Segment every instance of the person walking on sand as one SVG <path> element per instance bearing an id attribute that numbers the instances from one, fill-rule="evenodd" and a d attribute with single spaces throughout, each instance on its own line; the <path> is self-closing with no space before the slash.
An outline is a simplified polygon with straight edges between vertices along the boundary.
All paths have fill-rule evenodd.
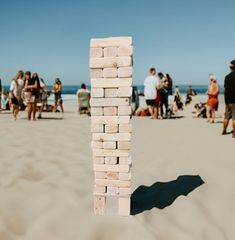
<path id="1" fill-rule="evenodd" d="M 55 101 L 54 112 L 56 112 L 58 107 L 58 105 L 61 109 L 62 113 L 64 113 L 63 103 L 62 94 L 62 84 L 59 78 L 56 78 L 55 82 L 53 86 L 53 90 L 55 95 Z"/>
<path id="2" fill-rule="evenodd" d="M 15 77 L 15 78 L 12 79 L 10 87 L 10 99 L 12 110 L 13 116 L 15 121 L 17 118 L 18 112 L 19 112 L 21 97 L 24 86 L 24 82 L 23 79 L 24 75 L 23 71 L 20 70 Z"/>
<path id="3" fill-rule="evenodd" d="M 145 79 L 144 84 L 144 93 L 147 106 L 151 115 L 152 120 L 153 119 L 156 119 L 157 117 L 156 98 L 157 96 L 157 89 L 158 81 L 155 75 L 156 73 L 156 72 L 155 68 L 150 68 L 149 73 L 151 74 Z"/>
<path id="4" fill-rule="evenodd" d="M 28 114 L 28 120 L 31 120 L 32 114 L 33 112 L 33 119 L 35 122 L 36 118 L 36 98 L 38 86 L 38 82 L 36 77 L 32 78 L 31 77 L 31 73 L 30 71 L 26 71 L 25 74 L 25 91 L 27 96 L 26 97 L 27 108 Z"/>
<path id="5" fill-rule="evenodd" d="M 217 83 L 216 76 L 213 74 L 211 74 L 209 75 L 210 83 L 208 87 L 208 91 L 207 92 L 208 98 L 206 106 L 207 117 L 207 121 L 211 123 L 214 123 L 215 117 L 215 111 L 219 110 L 218 109 L 219 102 L 218 98 L 219 94 L 219 86 Z"/>
<path id="6" fill-rule="evenodd" d="M 233 123 L 233 138 L 235 138 L 235 60 L 233 60 L 230 65 L 231 73 L 226 76 L 224 82 L 224 95 L 226 107 L 225 112 L 225 114 L 223 126 L 223 130 L 222 134 L 224 135 L 227 134 L 227 129 L 229 122 L 230 119 L 232 119 Z"/>

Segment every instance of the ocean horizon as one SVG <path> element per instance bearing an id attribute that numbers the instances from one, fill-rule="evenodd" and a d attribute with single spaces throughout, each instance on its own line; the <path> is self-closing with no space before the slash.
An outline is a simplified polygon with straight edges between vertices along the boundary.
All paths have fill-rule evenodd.
<path id="1" fill-rule="evenodd" d="M 80 90 L 80 84 L 78 85 L 63 85 L 63 88 L 62 93 L 65 95 L 77 94 L 76 93 L 79 88 Z M 199 95 L 205 94 L 207 91 L 208 86 L 206 85 L 191 85 L 194 91 Z M 186 94 L 189 85 L 182 84 L 184 85 L 174 85 L 173 88 L 174 90 L 175 86 L 178 86 L 180 90 L 180 91 L 182 94 Z M 139 93 L 143 93 L 144 91 L 144 85 L 132 85 L 138 88 Z M 3 85 L 3 88 L 7 89 L 9 91 L 10 86 L 8 85 Z M 48 85 L 48 87 L 51 91 L 53 87 L 52 85 Z M 221 94 L 223 94 L 223 88 L 221 88 L 220 93 Z M 90 89 L 90 85 L 87 85 L 87 89 L 91 90 Z"/>

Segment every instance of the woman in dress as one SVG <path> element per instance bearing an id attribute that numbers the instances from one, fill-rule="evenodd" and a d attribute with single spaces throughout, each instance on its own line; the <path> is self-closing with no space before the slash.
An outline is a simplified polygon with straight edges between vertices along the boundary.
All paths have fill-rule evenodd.
<path id="1" fill-rule="evenodd" d="M 54 112 L 56 112 L 59 105 L 60 109 L 61 107 L 62 114 L 64 111 L 63 104 L 62 95 L 61 97 L 62 91 L 62 84 L 59 78 L 56 78 L 55 83 L 53 87 L 53 89 L 55 96 L 55 101 Z"/>
<path id="2" fill-rule="evenodd" d="M 12 111 L 14 119 L 15 121 L 17 118 L 18 113 L 19 111 L 21 98 L 23 87 L 24 89 L 24 83 L 23 79 L 24 75 L 23 71 L 19 70 L 15 77 L 15 78 L 12 79 L 10 87 L 10 101 L 12 109 Z"/>
<path id="3" fill-rule="evenodd" d="M 216 76 L 213 74 L 211 74 L 209 75 L 210 83 L 208 87 L 208 91 L 207 92 L 208 98 L 206 106 L 207 114 L 207 121 L 211 123 L 214 123 L 215 117 L 215 111 L 217 111 L 218 110 L 219 102 L 218 98 L 219 94 L 219 86 L 217 83 Z"/>
<path id="4" fill-rule="evenodd" d="M 28 120 L 31 120 L 32 114 L 33 112 L 33 120 L 36 120 L 36 97 L 38 93 L 38 85 L 37 74 L 35 75 L 36 74 L 32 75 L 35 77 L 31 78 L 31 73 L 32 72 L 28 71 L 26 72 L 25 73 L 25 91 L 27 95 L 26 99 L 28 115 Z"/>

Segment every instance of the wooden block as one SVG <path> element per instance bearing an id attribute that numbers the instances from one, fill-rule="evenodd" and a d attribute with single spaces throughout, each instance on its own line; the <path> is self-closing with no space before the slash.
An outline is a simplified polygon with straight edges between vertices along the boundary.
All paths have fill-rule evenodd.
<path id="1" fill-rule="evenodd" d="M 119 173 L 119 180 L 131 180 L 131 173 Z"/>
<path id="2" fill-rule="evenodd" d="M 101 141 L 92 141 L 91 143 L 91 147 L 96 149 L 99 148 L 97 149 L 102 149 L 103 147 L 103 142 Z"/>
<path id="3" fill-rule="evenodd" d="M 130 166 L 128 165 L 115 165 L 99 164 L 94 164 L 93 167 L 94 171 L 99 172 L 119 172 L 128 173 L 130 169 Z"/>
<path id="4" fill-rule="evenodd" d="M 119 87 L 117 91 L 117 96 L 120 97 L 131 97 L 132 95 L 132 87 Z"/>
<path id="5" fill-rule="evenodd" d="M 117 107 L 104 107 L 103 110 L 103 115 L 106 116 L 117 116 L 118 112 L 118 111 Z"/>
<path id="6" fill-rule="evenodd" d="M 130 124 L 120 124 L 119 127 L 119 133 L 131 133 L 132 131 L 132 125 Z"/>
<path id="7" fill-rule="evenodd" d="M 118 68 L 104 68 L 103 71 L 103 77 L 106 78 L 116 78 L 118 74 L 117 69 Z"/>
<path id="8" fill-rule="evenodd" d="M 111 38 L 107 38 L 91 39 L 90 44 L 91 47 L 104 47 L 121 46 L 128 46 L 132 45 L 132 37 L 109 37 Z"/>
<path id="9" fill-rule="evenodd" d="M 130 121 L 130 116 L 91 116 L 91 123 L 94 124 L 105 124 L 109 125 L 116 124 L 128 124 Z"/>
<path id="10" fill-rule="evenodd" d="M 107 141 L 103 142 L 102 148 L 105 149 L 116 149 L 117 147 L 117 143 L 114 141 Z"/>
<path id="11" fill-rule="evenodd" d="M 105 162 L 105 157 L 99 157 L 93 156 L 93 164 L 104 164 Z"/>
<path id="12" fill-rule="evenodd" d="M 103 108 L 101 107 L 92 107 L 91 110 L 91 116 L 102 116 L 103 114 Z"/>
<path id="13" fill-rule="evenodd" d="M 106 175 L 107 180 L 108 179 L 115 180 L 119 180 L 119 173 L 117 172 L 107 172 Z"/>
<path id="14" fill-rule="evenodd" d="M 129 56 L 123 56 L 121 57 L 115 57 L 97 58 L 90 58 L 90 68 L 109 68 L 116 67 L 114 68 L 121 67 L 125 67 L 132 66 L 132 58 Z"/>
<path id="15" fill-rule="evenodd" d="M 118 46 L 117 55 L 120 56 L 132 56 L 133 54 L 133 46 L 120 46 L 119 48 Z"/>
<path id="16" fill-rule="evenodd" d="M 119 157 L 119 164 L 122 165 L 130 165 L 132 162 L 132 160 L 130 156 L 128 157 Z"/>
<path id="17" fill-rule="evenodd" d="M 104 96 L 104 89 L 102 88 L 92 88 L 91 91 L 91 97 L 94 98 L 103 98 Z"/>
<path id="18" fill-rule="evenodd" d="M 106 179 L 106 172 L 95 172 L 95 179 Z"/>
<path id="19" fill-rule="evenodd" d="M 116 98 L 117 96 L 117 92 L 118 88 L 107 88 L 104 90 L 104 94 L 105 98 Z"/>
<path id="20" fill-rule="evenodd" d="M 118 115 L 121 116 L 128 116 L 129 115 L 130 116 L 132 112 L 132 110 L 131 106 L 119 106 L 118 109 Z"/>
<path id="21" fill-rule="evenodd" d="M 131 142 L 129 141 L 119 141 L 117 145 L 118 145 L 118 149 L 127 150 L 129 150 L 131 147 Z"/>
<path id="22" fill-rule="evenodd" d="M 118 72 L 117 70 L 118 76 L 120 78 L 127 78 L 132 77 L 132 67 L 122 67 L 118 68 Z"/>
<path id="23" fill-rule="evenodd" d="M 103 69 L 90 69 L 90 78 L 103 78 Z"/>
<path id="24" fill-rule="evenodd" d="M 131 139 L 131 134 L 129 133 L 114 133 L 110 134 L 104 133 L 93 133 L 92 135 L 92 139 L 95 141 L 130 141 Z"/>
<path id="25" fill-rule="evenodd" d="M 101 193 L 106 193 L 107 192 L 107 188 L 103 186 L 95 186 L 94 189 L 94 191 L 96 194 Z"/>
<path id="26" fill-rule="evenodd" d="M 118 124 L 113 124 L 109 125 L 105 125 L 105 133 L 117 133 L 118 131 Z"/>
<path id="27" fill-rule="evenodd" d="M 92 98 L 90 101 L 91 108 L 92 107 L 100 107 L 104 106 L 102 107 L 115 106 L 125 106 L 129 105 L 129 98 Z"/>
<path id="28" fill-rule="evenodd" d="M 92 78 L 91 81 L 91 87 L 111 88 L 126 87 L 130 87 L 132 84 L 132 78 L 112 78 L 108 79 L 102 78 Z"/>
<path id="29" fill-rule="evenodd" d="M 104 215 L 105 211 L 106 199 L 106 197 L 100 196 L 95 196 L 94 199 L 94 213 L 98 215 Z"/>
<path id="30" fill-rule="evenodd" d="M 99 47 L 94 47 L 96 48 L 90 48 L 90 58 L 102 58 L 103 56 L 103 49 Z"/>
<path id="31" fill-rule="evenodd" d="M 115 47 L 108 47 L 104 48 L 104 57 L 116 57 L 117 55 L 117 49 L 119 48 Z"/>
<path id="32" fill-rule="evenodd" d="M 116 157 L 112 157 L 109 156 L 105 157 L 105 164 L 111 165 L 116 164 L 117 164 L 118 160 L 118 158 Z"/>
<path id="33" fill-rule="evenodd" d="M 107 195 L 116 195 L 118 192 L 118 188 L 116 187 L 107 187 Z"/>
<path id="34" fill-rule="evenodd" d="M 108 156 L 113 157 L 111 156 L 118 157 L 126 157 L 130 156 L 130 154 L 129 150 L 112 149 L 100 149 L 96 148 L 98 149 L 93 149 L 93 155 L 96 156 L 104 156 L 104 157 Z"/>
<path id="35" fill-rule="evenodd" d="M 119 197 L 118 202 L 119 200 L 119 215 L 122 216 L 129 216 L 130 214 L 130 197 Z"/>
<path id="36" fill-rule="evenodd" d="M 102 124 L 92 124 L 91 127 L 91 132 L 94 133 L 104 133 L 104 125 Z"/>
<path id="37" fill-rule="evenodd" d="M 131 195 L 131 188 L 118 188 L 118 194 L 123 195 Z"/>
<path id="38" fill-rule="evenodd" d="M 96 179 L 95 182 L 96 185 L 99 186 L 115 187 L 127 188 L 132 186 L 131 185 L 130 181 L 113 180 L 105 179 Z"/>

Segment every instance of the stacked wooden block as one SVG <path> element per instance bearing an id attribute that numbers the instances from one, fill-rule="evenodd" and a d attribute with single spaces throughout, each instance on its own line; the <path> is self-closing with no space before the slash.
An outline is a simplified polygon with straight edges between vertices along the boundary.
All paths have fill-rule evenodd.
<path id="1" fill-rule="evenodd" d="M 131 134 L 132 128 L 130 123 L 131 107 L 132 83 L 132 57 L 133 49 L 131 37 L 113 37 L 115 38 L 95 39 L 91 39 L 90 46 L 90 66 L 91 88 L 91 98 L 90 102 L 91 108 L 91 122 L 92 140 L 93 160 L 95 176 L 94 203 L 94 210 L 96 214 L 105 214 L 106 196 L 114 196 L 118 197 L 119 205 L 119 215 L 130 215 L 131 175 L 130 171 L 131 163 L 130 151 L 131 139 Z"/>

